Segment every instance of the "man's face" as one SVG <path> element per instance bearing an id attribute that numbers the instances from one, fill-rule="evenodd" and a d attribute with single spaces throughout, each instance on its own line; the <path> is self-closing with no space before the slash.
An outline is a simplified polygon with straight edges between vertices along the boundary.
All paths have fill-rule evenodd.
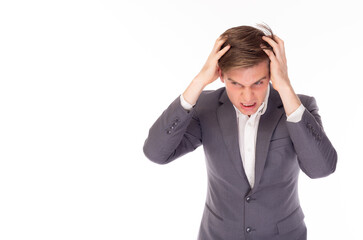
<path id="1" fill-rule="evenodd" d="M 231 70 L 222 74 L 220 69 L 219 71 L 221 80 L 225 85 L 228 97 L 234 106 L 242 113 L 246 115 L 251 115 L 255 113 L 264 101 L 268 88 L 268 84 L 270 79 L 269 72 L 269 61 L 264 61 L 256 65 L 248 68 L 240 68 Z"/>

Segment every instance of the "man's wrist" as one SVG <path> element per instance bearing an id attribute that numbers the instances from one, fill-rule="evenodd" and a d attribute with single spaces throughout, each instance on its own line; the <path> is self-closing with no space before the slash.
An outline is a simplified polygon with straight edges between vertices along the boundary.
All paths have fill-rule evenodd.
<path id="1" fill-rule="evenodd" d="M 288 83 L 281 86 L 280 87 L 278 91 L 283 103 L 286 115 L 288 116 L 298 109 L 301 104 L 301 102 L 291 85 L 291 84 Z"/>
<path id="2" fill-rule="evenodd" d="M 288 93 L 292 91 L 294 91 L 289 79 L 285 80 L 281 81 L 279 81 L 283 83 L 276 87 L 276 89 L 279 93 L 280 95 L 283 94 Z"/>
<path id="3" fill-rule="evenodd" d="M 183 94 L 180 95 L 180 100 L 182 107 L 186 110 L 191 110 L 195 104 L 191 104 L 184 99 Z"/>
<path id="4" fill-rule="evenodd" d="M 302 118 L 302 116 L 305 110 L 305 106 L 304 108 L 303 104 L 299 104 L 301 105 L 293 112 L 289 115 L 287 115 L 287 121 L 290 122 L 296 123 L 299 122 Z"/>
<path id="5" fill-rule="evenodd" d="M 198 76 L 194 78 L 187 88 L 182 94 L 185 101 L 192 105 L 195 105 L 199 97 L 205 86 L 205 85 L 202 80 L 198 78 Z"/>

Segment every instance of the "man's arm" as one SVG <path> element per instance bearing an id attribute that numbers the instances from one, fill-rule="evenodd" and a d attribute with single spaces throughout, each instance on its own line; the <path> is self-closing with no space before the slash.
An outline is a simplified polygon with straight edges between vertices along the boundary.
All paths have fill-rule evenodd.
<path id="1" fill-rule="evenodd" d="M 201 133 L 199 121 L 196 115 L 195 109 L 190 110 L 185 110 L 182 106 L 179 97 L 175 99 L 150 128 L 148 136 L 144 144 L 143 149 L 145 156 L 155 163 L 162 164 L 168 163 L 185 154 L 194 150 L 202 144 Z"/>
<path id="2" fill-rule="evenodd" d="M 318 178 L 327 176 L 335 171 L 337 162 L 337 153 L 324 131 L 321 118 L 318 112 L 318 107 L 314 97 L 309 97 L 305 104 L 305 110 L 300 121 L 296 123 L 290 122 L 287 121 L 287 127 L 291 138 L 293 142 L 296 153 L 298 157 L 300 167 L 305 174 L 312 178 Z"/>
<path id="3" fill-rule="evenodd" d="M 265 49 L 263 45 L 261 47 L 265 52 L 268 56 L 270 60 L 270 76 L 272 85 L 274 89 L 278 91 L 284 106 L 285 111 L 288 116 L 298 109 L 301 104 L 301 101 L 295 93 L 290 82 L 288 75 L 287 65 L 287 61 L 285 53 L 284 41 L 274 34 L 273 39 L 269 37 L 263 36 L 263 40 L 267 42 L 273 49 L 273 51 L 269 49 Z"/>
<path id="4" fill-rule="evenodd" d="M 287 63 L 285 53 L 284 42 L 274 34 L 274 38 L 262 37 L 274 50 L 264 49 L 265 53 L 269 56 L 271 62 L 270 66 L 271 80 L 274 88 L 278 91 L 283 103 L 285 111 L 288 117 L 287 126 L 291 138 L 298 157 L 300 167 L 310 178 L 317 178 L 326 176 L 334 172 L 336 168 L 337 159 L 337 155 L 336 151 L 327 137 L 324 131 L 316 102 L 314 98 L 308 98 L 304 105 L 305 109 L 303 112 L 299 112 L 302 108 L 300 99 L 295 93 L 290 82 L 287 71 Z M 299 121 L 289 121 L 289 117 L 293 114 Z"/>
<path id="5" fill-rule="evenodd" d="M 184 92 L 183 95 L 184 98 L 189 104 L 194 105 L 199 97 L 203 89 L 209 84 L 215 81 L 219 76 L 219 71 L 218 60 L 230 49 L 230 45 L 225 46 L 223 49 L 220 49 L 223 44 L 227 39 L 220 36 L 216 41 L 212 51 L 209 56 L 205 64 L 198 75 L 196 76 Z"/>
<path id="6" fill-rule="evenodd" d="M 161 164 L 166 164 L 185 154 L 194 150 L 202 144 L 201 130 L 199 120 L 194 106 L 203 90 L 206 86 L 217 79 L 219 75 L 218 70 L 218 60 L 230 47 L 229 45 L 220 50 L 222 44 L 227 40 L 220 37 L 216 41 L 214 47 L 201 71 L 192 81 L 184 92 L 183 95 L 184 100 L 194 107 L 193 109 L 189 110 L 183 108 L 180 97 L 176 98 L 162 114 L 149 130 L 149 134 L 144 144 L 143 149 L 145 156 L 149 158 L 152 161 Z"/>

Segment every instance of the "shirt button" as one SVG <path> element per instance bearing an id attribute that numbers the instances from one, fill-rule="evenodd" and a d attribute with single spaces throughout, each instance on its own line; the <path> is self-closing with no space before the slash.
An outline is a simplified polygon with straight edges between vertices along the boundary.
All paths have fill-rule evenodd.
<path id="1" fill-rule="evenodd" d="M 249 233 L 253 230 L 252 229 L 251 227 L 247 227 L 246 230 L 247 233 Z"/>

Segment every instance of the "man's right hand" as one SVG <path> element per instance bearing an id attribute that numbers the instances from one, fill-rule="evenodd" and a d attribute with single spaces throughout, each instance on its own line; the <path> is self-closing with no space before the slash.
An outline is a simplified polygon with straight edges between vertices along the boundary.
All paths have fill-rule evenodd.
<path id="1" fill-rule="evenodd" d="M 201 77 L 204 82 L 205 86 L 213 82 L 219 77 L 218 70 L 219 66 L 218 65 L 218 60 L 230 49 L 230 45 L 225 46 L 224 48 L 220 50 L 220 49 L 223 44 L 227 39 L 228 38 L 223 38 L 220 36 L 216 41 L 212 51 L 209 56 L 205 64 L 198 75 L 202 76 Z"/>
<path id="2" fill-rule="evenodd" d="M 220 36 L 216 41 L 214 45 L 213 49 L 203 67 L 197 76 L 193 80 L 183 94 L 184 99 L 193 106 L 195 104 L 199 96 L 205 87 L 209 84 L 215 81 L 219 77 L 218 68 L 219 70 L 218 61 L 230 48 L 229 44 L 222 49 L 220 49 L 223 44 L 227 39 Z"/>

